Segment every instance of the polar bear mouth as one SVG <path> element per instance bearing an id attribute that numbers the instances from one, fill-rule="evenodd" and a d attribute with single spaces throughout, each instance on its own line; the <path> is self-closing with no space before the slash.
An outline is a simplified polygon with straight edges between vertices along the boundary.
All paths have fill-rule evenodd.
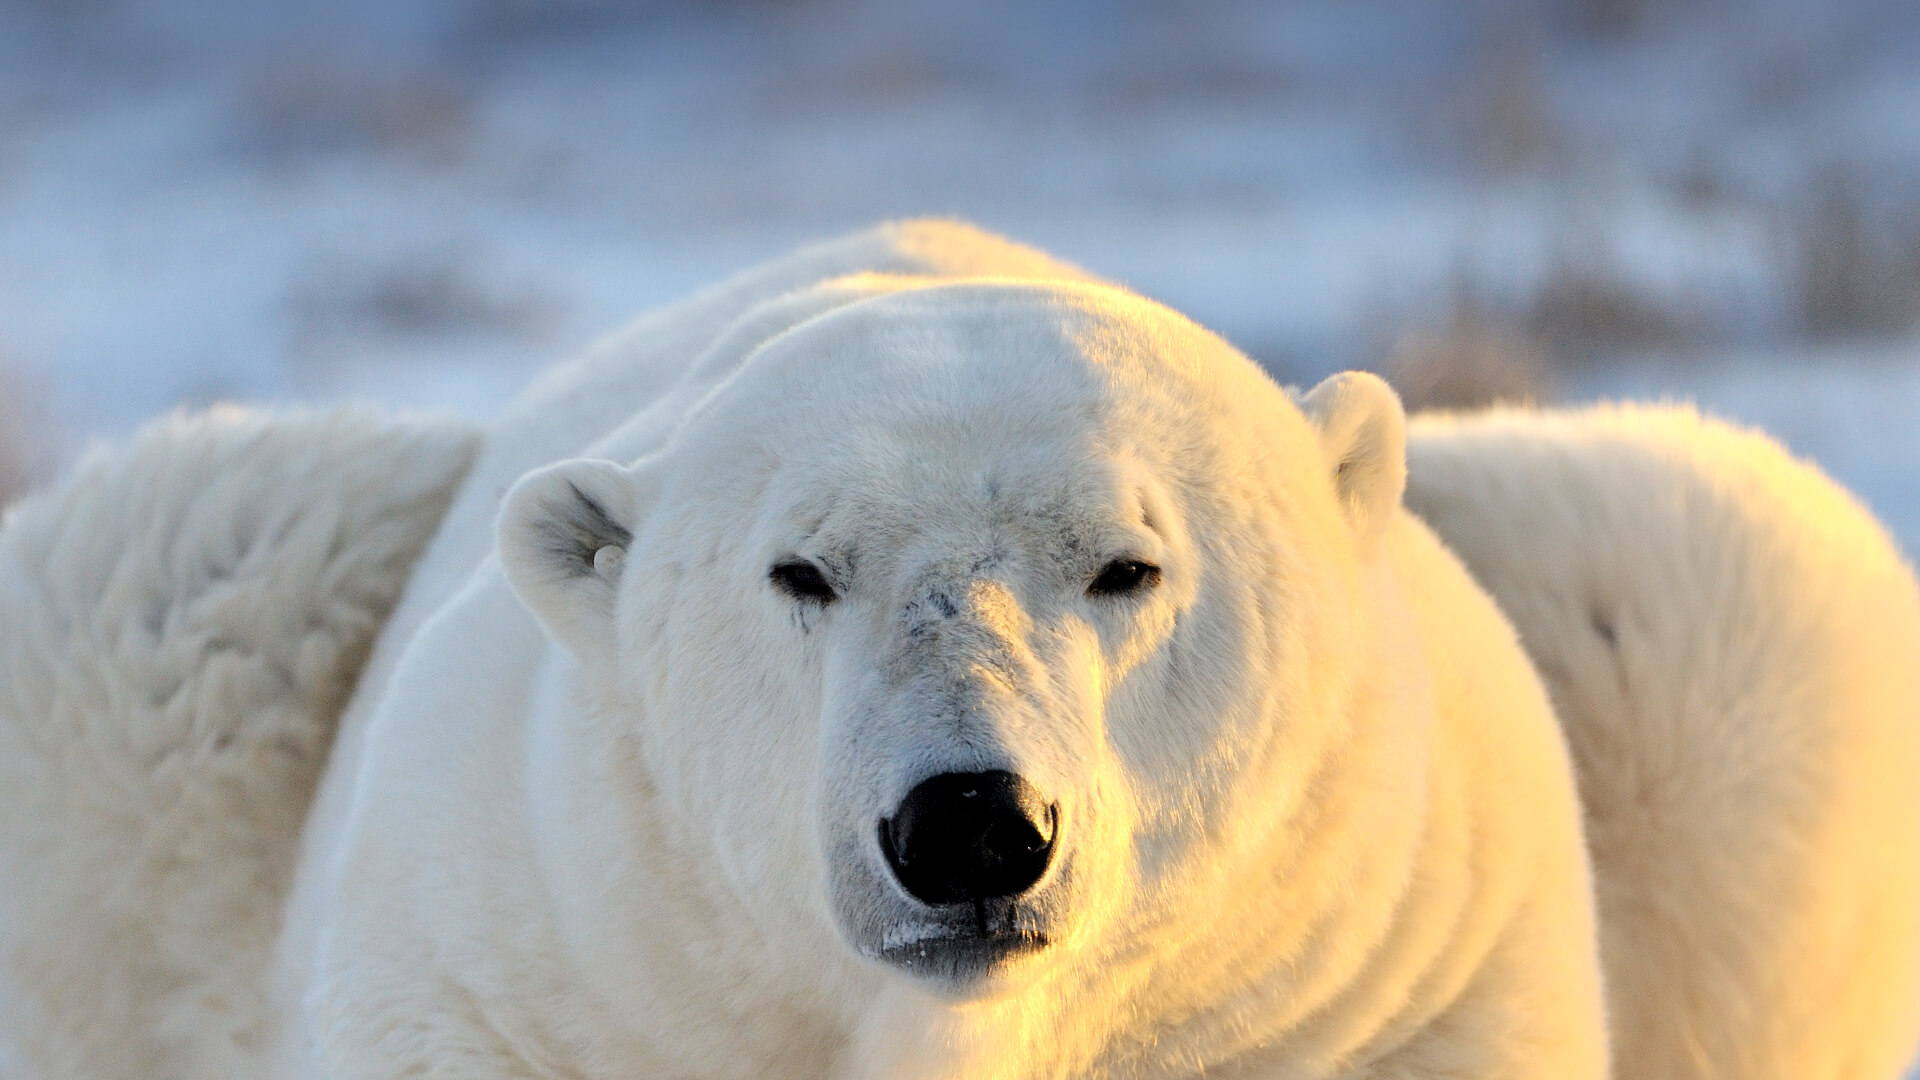
<path id="1" fill-rule="evenodd" d="M 880 951 L 880 959 L 917 975 L 952 984 L 973 982 L 1019 957 L 1035 954 L 1047 948 L 1050 939 L 1043 932 L 1027 929 L 993 929 L 983 933 L 970 928 L 966 931 L 940 933 L 885 947 Z"/>
<path id="2" fill-rule="evenodd" d="M 1051 944 L 1049 935 L 1035 923 L 1037 913 L 1013 898 L 991 898 L 944 906 L 939 921 L 913 921 L 886 931 L 876 958 L 920 976 L 951 984 L 969 983 L 1019 958 L 1041 952 Z"/>

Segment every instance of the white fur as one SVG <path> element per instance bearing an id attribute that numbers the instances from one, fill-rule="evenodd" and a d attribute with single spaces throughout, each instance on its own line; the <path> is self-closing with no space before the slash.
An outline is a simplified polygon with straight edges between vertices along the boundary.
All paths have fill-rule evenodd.
<path id="1" fill-rule="evenodd" d="M 1514 621 L 1552 695 L 1576 758 L 1595 870 L 1619 1076 L 1799 1080 L 1897 1076 L 1912 1057 L 1920 1028 L 1920 612 L 1912 574 L 1875 520 L 1827 479 L 1762 436 L 1699 417 L 1690 408 L 1623 407 L 1427 418 L 1413 428 L 1409 501 L 1459 553 Z"/>
<path id="2" fill-rule="evenodd" d="M 1633 471 L 1639 432 L 1565 476 L 1527 464 L 1560 456 L 1580 424 L 1557 419 L 1517 440 L 1512 468 L 1461 431 L 1423 426 L 1412 447 L 1413 498 L 1476 565 L 1489 554 L 1547 574 L 1516 590 L 1485 578 L 1515 608 L 1567 593 L 1579 606 L 1515 614 L 1567 718 L 1593 808 L 1593 776 L 1734 746 L 1755 762 L 1734 829 L 1712 772 L 1688 773 L 1704 837 L 1790 849 L 1751 890 L 1728 888 L 1728 868 L 1665 878 L 1666 839 L 1632 814 L 1594 817 L 1605 927 L 1597 929 L 1572 767 L 1543 687 L 1498 608 L 1401 501 L 1407 440 L 1398 400 L 1372 376 L 1341 375 L 1293 402 L 1220 340 L 1165 309 L 966 226 L 916 221 L 809 249 L 649 317 L 542 379 L 493 426 L 441 521 L 468 444 L 441 436 L 320 437 L 310 420 L 247 421 L 253 442 L 296 449 L 202 469 L 213 490 L 248 493 L 203 505 L 140 478 L 197 459 L 192 432 L 163 431 L 14 518 L 0 536 L 0 660 L 28 692 L 64 701 L 93 680 L 109 701 L 147 702 L 156 656 L 180 679 L 255 695 L 180 716 L 0 705 L 1 766 L 29 779 L 0 789 L 0 896 L 32 917 L 3 927 L 6 977 L 39 990 L 0 999 L 33 1077 L 935 1077 L 1596 1078 L 1609 1068 L 1598 949 L 1614 973 L 1624 1075 L 1763 1075 L 1723 1039 L 1735 1001 L 1859 1050 L 1858 1069 L 1791 1075 L 1890 1076 L 1911 1015 L 1911 864 L 1880 894 L 1860 874 L 1872 844 L 1911 849 L 1914 819 L 1888 785 L 1915 772 L 1909 745 L 1862 718 L 1910 709 L 1911 687 L 1888 674 L 1919 642 L 1910 578 L 1869 521 L 1813 473 L 1716 519 L 1664 509 L 1673 490 L 1746 490 L 1756 451 Z M 1047 931 L 1049 947 L 971 980 L 917 972 L 899 955 L 938 938 L 938 913 L 908 902 L 874 850 L 872 826 L 921 775 L 1002 766 L 1020 771 L 1062 807 L 1059 851 L 1014 918 Z M 32 592 L 42 578 L 71 589 L 143 542 L 197 566 L 228 528 L 281 541 L 234 575 L 246 620 L 304 628 L 342 605 L 355 632 L 321 635 L 319 693 L 233 675 L 185 620 L 140 637 L 79 640 L 73 676 L 46 677 L 71 611 Z M 1761 986 L 1861 964 L 1861 942 L 1898 941 L 1866 989 L 1712 997 L 1728 979 L 1679 980 L 1694 1063 L 1654 1067 L 1641 1024 L 1684 963 L 1736 961 Z M 1798 704 L 1765 714 L 1784 741 L 1713 741 L 1695 722 L 1626 726 L 1644 744 L 1602 737 L 1650 703 L 1737 703 L 1750 658 L 1786 652 Z M 1648 682 L 1623 693 L 1567 628 L 1593 635 L 1586 575 L 1621 550 L 1620 603 L 1663 619 L 1640 648 Z M 1855 549 L 1878 635 L 1855 655 L 1859 626 L 1776 599 L 1766 584 L 1825 581 L 1830 558 Z M 1622 897 L 1642 881 L 1729 948 L 1649 957 Z M 361 556 L 353 527 L 323 546 L 254 527 L 326 508 L 404 522 Z M 228 767 L 201 730 L 295 732 L 293 762 Z M 1744 568 L 1722 588 L 1675 592 L 1673 575 L 1632 573 L 1679 552 L 1683 566 L 1731 553 Z M 1161 566 L 1159 585 L 1125 598 L 1086 595 L 1102 560 L 1125 556 Z M 768 566 L 794 557 L 823 566 L 838 594 L 824 607 L 775 589 Z M 190 608 L 207 588 L 135 560 L 123 586 Z M 1696 646 L 1774 609 L 1791 617 L 1752 654 Z M 72 556 L 33 516 L 103 514 L 91 547 Z M 194 856 L 191 873 L 114 891 L 142 852 Z M 156 751 L 208 809 L 184 816 L 152 793 Z M 357 660 L 435 519 L 442 522 L 364 667 Z M 337 716 L 338 733 L 284 890 L 303 798 Z M 1803 948 L 1809 926 L 1846 955 L 1816 972 Z M 1563 516 L 1552 528 L 1509 530 L 1518 508 Z M 1802 505 L 1849 524 L 1822 532 L 1795 523 Z M 32 743 L 50 714 L 84 733 Z M 340 572 L 308 573 L 318 550 L 340 558 Z M 67 910 L 111 914 L 98 925 L 57 920 Z"/>
<path id="3" fill-rule="evenodd" d="M 1497 610 L 1418 523 L 1400 512 L 1400 407 L 1379 380 L 1352 375 L 1307 398 L 1313 421 L 1231 348 L 1165 309 L 1070 274 L 981 281 L 963 273 L 841 277 L 750 305 L 733 329 L 707 324 L 680 383 L 596 397 L 609 421 L 564 424 L 537 458 L 501 510 L 497 565 L 482 539 L 457 535 L 464 583 L 429 553 L 419 579 L 445 587 L 395 644 L 401 651 L 368 707 L 357 767 L 308 856 L 308 933 L 291 930 L 288 1068 L 297 1075 L 596 1076 L 1602 1076 L 1606 1059 L 1587 879 L 1569 767 L 1544 695 Z M 873 957 L 931 933 L 879 867 L 871 826 L 919 775 L 1010 764 L 1061 801 L 1069 839 L 1039 887 L 1052 947 L 972 985 L 922 979 Z M 830 609 L 801 607 L 768 583 L 770 562 L 797 554 L 829 568 L 846 594 Z M 1150 597 L 1095 602 L 1083 590 L 1103 557 L 1150 556 L 1165 572 Z M 565 377 L 599 379 L 651 361 L 629 343 Z M 537 405 L 515 414 L 558 425 L 574 408 Z"/>
<path id="4" fill-rule="evenodd" d="M 446 422 L 394 422 L 360 411 L 261 414 L 225 409 L 153 424 L 124 449 L 93 451 L 60 488 L 13 507 L 0 531 L 0 958 L 0 1043 L 12 1042 L 8 1078 L 235 1077 L 272 1035 L 265 978 L 301 824 L 341 709 L 367 651 L 468 463 L 475 434 Z"/>
<path id="5" fill-rule="evenodd" d="M 361 768 L 361 744 L 374 710 L 383 702 L 398 661 L 426 620 L 448 602 L 493 550 L 495 518 L 506 490 L 530 470 L 578 455 L 612 429 L 624 433 L 635 456 L 667 439 L 683 413 L 759 344 L 806 319 L 857 298 L 858 293 L 832 279 L 867 274 L 958 276 L 995 273 L 1042 278 L 1085 278 L 1084 273 L 1039 253 L 955 222 L 913 221 L 879 227 L 793 253 L 634 321 L 575 359 L 547 371 L 491 426 L 472 471 L 368 662 L 363 678 L 343 717 L 330 764 L 317 793 L 304 842 L 308 851 L 295 882 L 280 950 L 278 997 L 296 1003 L 312 979 L 308 966 L 328 919 L 322 900 L 333 884 L 327 853 L 336 847 Z"/>

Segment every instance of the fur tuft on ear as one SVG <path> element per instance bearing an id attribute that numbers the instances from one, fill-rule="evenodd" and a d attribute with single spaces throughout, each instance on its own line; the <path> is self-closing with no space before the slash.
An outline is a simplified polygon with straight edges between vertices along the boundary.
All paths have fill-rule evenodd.
<path id="1" fill-rule="evenodd" d="M 520 479 L 506 496 L 497 526 L 500 560 L 512 589 L 556 641 L 582 659 L 606 650 L 611 639 L 614 596 L 638 516 L 641 492 L 636 473 L 609 461 L 576 459 L 539 469 Z"/>
<path id="2" fill-rule="evenodd" d="M 1371 544 L 1384 528 L 1401 501 L 1406 482 L 1405 413 L 1398 396 L 1384 380 L 1370 373 L 1349 371 L 1328 377 L 1300 398 L 1300 404 L 1310 423 L 1317 429 L 1338 497 L 1363 545 Z"/>

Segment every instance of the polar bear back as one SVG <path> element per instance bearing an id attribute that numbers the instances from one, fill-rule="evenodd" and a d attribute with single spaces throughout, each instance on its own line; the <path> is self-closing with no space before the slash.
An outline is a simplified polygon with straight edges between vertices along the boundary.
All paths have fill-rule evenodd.
<path id="1" fill-rule="evenodd" d="M 1507 611 L 1550 691 L 1574 755 L 1592 848 L 1619 1077 L 1709 1076 L 1802 1079 L 1897 1076 L 1915 1048 L 1920 921 L 1920 607 L 1911 573 L 1879 525 L 1842 490 L 1762 436 L 1702 418 L 1686 407 L 1624 407 L 1421 418 L 1411 435 L 1408 505 L 1432 524 Z"/>
<path id="2" fill-rule="evenodd" d="M 93 451 L 61 485 L 13 507 L 0 530 L 0 1067 L 7 1077 L 215 1077 L 241 1074 L 242 1051 L 271 1034 L 264 984 L 301 824 L 342 708 L 371 644 L 469 464 L 477 433 L 460 423 L 387 417 L 365 410 L 261 413 L 228 408 L 152 424 L 127 446 Z"/>

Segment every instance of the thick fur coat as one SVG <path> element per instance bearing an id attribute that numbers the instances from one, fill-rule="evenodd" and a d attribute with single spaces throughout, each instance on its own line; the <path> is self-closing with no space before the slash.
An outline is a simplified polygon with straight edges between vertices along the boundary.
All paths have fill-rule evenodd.
<path id="1" fill-rule="evenodd" d="M 1614 406 L 1575 411 L 1500 410 L 1475 416 L 1425 418 L 1412 429 L 1408 504 L 1442 534 L 1513 620 L 1550 691 L 1575 756 L 1597 880 L 1602 942 L 1619 1076 L 1764 1079 L 1901 1076 L 1920 1036 L 1920 609 L 1912 573 L 1874 518 L 1824 476 L 1765 438 L 1675 407 Z"/>
<path id="2" fill-rule="evenodd" d="M 1561 417 L 1515 435 L 1514 461 L 1590 455 L 1573 477 L 1518 471 L 1463 425 L 1416 427 L 1411 496 L 1514 615 L 1545 684 L 1489 596 L 1401 501 L 1409 457 L 1398 402 L 1378 379 L 1350 374 L 1294 396 L 1186 319 L 1042 256 L 958 225 L 910 222 L 797 254 L 650 317 L 545 377 L 484 434 L 368 417 L 226 418 L 162 427 L 14 514 L 0 536 L 1 657 L 11 678 L 0 719 L 11 784 L 0 788 L 3 1028 L 25 1077 L 1131 1076 L 1600 1078 L 1609 1068 L 1603 956 L 1622 1075 L 1883 1076 L 1911 1041 L 1911 957 L 1881 960 L 1875 991 L 1714 996 L 1730 977 L 1664 978 L 1698 963 L 1778 988 L 1816 970 L 1805 934 L 1837 949 L 1913 941 L 1914 818 L 1886 778 L 1912 774 L 1913 581 L 1872 522 L 1804 466 L 1791 489 L 1735 497 L 1747 515 L 1662 510 L 1676 486 L 1721 492 L 1779 452 L 1755 438 L 1722 455 L 1659 454 L 1637 429 L 1604 446 Z M 992 769 L 1019 774 L 1050 806 L 1049 862 L 1025 891 L 968 906 L 925 902 L 903 885 L 885 825 L 925 777 Z M 1783 579 L 1802 590 L 1845 551 L 1876 590 L 1874 650 L 1826 615 L 1753 624 Z M 1584 571 L 1632 539 L 1620 570 L 1760 548 L 1779 558 L 1683 594 L 1654 573 L 1609 592 Z M 1794 1072 L 1746 1073 L 1741 1040 L 1780 1017 L 1847 1047 Z M 1632 810 L 1652 769 L 1671 769 L 1691 799 L 1657 822 Z M 1753 696 L 1745 665 L 1790 655 L 1795 696 Z M 146 607 L 102 604 L 100 565 L 117 565 Z M 1600 528 L 1508 529 L 1543 505 Z M 1758 651 L 1702 651 L 1688 643 L 1737 625 Z M 1593 635 L 1641 668 L 1638 683 L 1592 658 Z M 1853 515 L 1836 531 L 1794 525 L 1805 506 Z M 1870 843 L 1896 864 L 1886 884 L 1860 872 Z M 1681 442 L 1721 430 L 1664 412 Z M 154 609 L 235 614 L 244 630 Z M 1764 851 L 1765 886 L 1730 885 Z M 1682 994 L 1670 1024 L 1641 1001 Z M 1662 464 L 1638 474 L 1613 463 L 1651 452 Z M 1647 909 L 1681 931 L 1647 937 Z M 264 653 L 263 676 L 225 659 Z"/>
<path id="3" fill-rule="evenodd" d="M 0 1039 L 7 1078 L 203 1078 L 258 1075 L 256 1054 L 276 1037 L 268 968 L 297 854 L 297 837 L 346 700 L 370 649 L 471 458 L 478 433 L 450 422 L 396 422 L 362 411 L 260 414 L 220 410 L 154 424 L 128 446 L 91 452 L 61 487 L 11 508 L 0 531 Z"/>

